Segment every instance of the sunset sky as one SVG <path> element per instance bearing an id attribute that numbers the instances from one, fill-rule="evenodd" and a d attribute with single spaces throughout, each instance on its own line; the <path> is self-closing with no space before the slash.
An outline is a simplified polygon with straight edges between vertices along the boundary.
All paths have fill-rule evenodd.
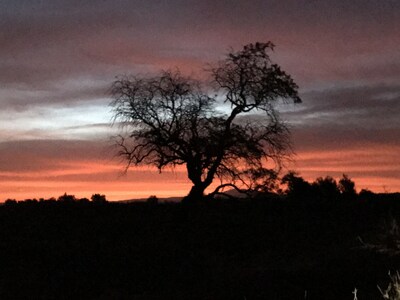
<path id="1" fill-rule="evenodd" d="M 0 202 L 8 198 L 57 197 L 65 192 L 81 197 L 89 197 L 94 193 L 103 193 L 111 200 L 138 198 L 156 195 L 160 197 L 185 195 L 191 186 L 181 170 L 169 171 L 162 174 L 148 167 L 131 169 L 126 176 L 122 174 L 124 164 L 114 157 L 110 139 L 117 129 L 109 126 L 112 118 L 109 89 L 116 76 L 122 74 L 152 74 L 162 69 L 178 67 L 186 74 L 201 77 L 206 64 L 222 58 L 230 48 L 237 49 L 250 42 L 271 40 L 277 46 L 271 58 L 291 75 L 300 87 L 299 91 L 304 103 L 300 105 L 289 105 L 283 108 L 282 117 L 291 127 L 295 152 L 295 162 L 289 167 L 308 180 L 328 175 L 338 178 L 345 172 L 356 182 L 357 189 L 368 188 L 377 192 L 400 192 L 400 1 L 396 0 L 319 0 L 269 0 L 227 1 L 155 0 L 151 1 L 105 0 L 2 0 L 0 4 Z"/>

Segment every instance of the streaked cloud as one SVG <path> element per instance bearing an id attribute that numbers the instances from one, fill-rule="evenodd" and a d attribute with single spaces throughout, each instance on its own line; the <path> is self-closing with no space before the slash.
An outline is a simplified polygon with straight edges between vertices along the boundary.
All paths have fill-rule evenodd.
<path id="1" fill-rule="evenodd" d="M 14 141 L 0 143 L 0 189 L 2 198 L 15 198 L 19 199 L 58 196 L 65 192 L 75 194 L 79 197 L 89 197 L 95 193 L 105 193 L 111 201 L 137 197 L 147 197 L 155 193 L 160 196 L 169 196 L 177 191 L 187 190 L 190 186 L 184 170 L 166 170 L 161 174 L 152 167 L 141 167 L 124 174 L 120 159 L 112 154 L 111 146 L 107 141 L 63 140 L 31 140 L 27 141 Z M 157 191 L 153 189 L 155 178 L 163 183 Z"/>

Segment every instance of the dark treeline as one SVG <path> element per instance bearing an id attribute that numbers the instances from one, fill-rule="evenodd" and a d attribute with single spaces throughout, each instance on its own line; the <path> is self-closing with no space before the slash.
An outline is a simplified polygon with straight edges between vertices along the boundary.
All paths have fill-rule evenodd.
<path id="1" fill-rule="evenodd" d="M 365 191 L 356 194 L 350 179 L 345 175 L 339 183 L 328 177 L 309 183 L 291 172 L 284 179 L 288 188 L 276 194 L 267 193 L 253 199 L 218 199 L 195 205 L 176 203 L 159 203 L 153 195 L 146 203 L 108 203 L 101 194 L 100 200 L 82 200 L 66 194 L 50 201 L 30 200 L 18 202 L 9 201 L 0 207 L 0 299 L 267 299 L 352 299 L 352 291 L 357 287 L 359 299 L 381 299 L 377 284 L 384 290 L 389 282 L 388 271 L 400 270 L 400 232 L 396 222 L 400 219 L 400 194 L 376 194 Z"/>
<path id="2" fill-rule="evenodd" d="M 62 203 L 70 203 L 85 204 L 90 203 L 99 204 L 103 204 L 108 202 L 105 195 L 101 194 L 93 194 L 90 199 L 86 198 L 78 198 L 74 195 L 69 195 L 71 194 L 64 193 L 64 194 L 60 196 L 57 198 L 52 197 L 47 199 L 43 198 L 36 199 L 36 198 L 21 200 L 18 201 L 14 199 L 9 199 L 5 200 L 4 204 L 10 206 L 8 205 L 25 204 L 29 204 L 44 203 L 48 204 L 55 203 L 61 204 Z"/>
<path id="3" fill-rule="evenodd" d="M 355 187 L 355 182 L 344 173 L 342 178 L 338 181 L 329 176 L 317 178 L 314 182 L 310 183 L 300 176 L 295 172 L 290 172 L 283 176 L 278 185 L 277 178 L 267 183 L 265 187 L 256 192 L 245 192 L 240 197 L 238 193 L 234 195 L 227 193 L 222 193 L 218 195 L 219 200 L 227 198 L 230 201 L 240 198 L 244 195 L 248 196 L 254 199 L 259 199 L 263 200 L 268 199 L 287 199 L 305 204 L 333 201 L 361 199 L 374 197 L 378 197 L 379 194 L 376 194 L 367 189 L 363 189 L 358 194 Z M 42 198 L 37 199 L 35 198 L 22 200 L 8 199 L 3 203 L 6 205 L 14 205 L 20 203 L 30 204 L 39 203 L 66 203 L 85 204 L 90 203 L 103 204 L 108 202 L 105 195 L 97 193 L 92 195 L 90 199 L 86 198 L 79 198 L 74 195 L 65 193 L 57 198 L 53 197 L 48 199 Z M 146 202 L 153 204 L 159 203 L 159 199 L 155 195 L 151 195 Z M 208 199 L 210 200 L 215 202 L 215 199 Z"/>
<path id="4" fill-rule="evenodd" d="M 310 183 L 294 172 L 290 172 L 281 179 L 281 184 L 286 185 L 286 189 L 284 191 L 278 190 L 279 194 L 287 197 L 292 200 L 309 203 L 344 200 L 349 200 L 356 199 L 358 195 L 356 191 L 355 182 L 352 180 L 344 173 L 342 177 L 338 182 L 333 178 L 329 176 L 317 178 L 314 182 Z M 359 194 L 362 198 L 368 197 L 375 194 L 372 192 L 363 188 Z"/>

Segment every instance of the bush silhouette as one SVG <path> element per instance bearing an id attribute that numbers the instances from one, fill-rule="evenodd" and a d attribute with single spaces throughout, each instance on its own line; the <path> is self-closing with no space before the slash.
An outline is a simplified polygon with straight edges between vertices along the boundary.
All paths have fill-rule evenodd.
<path id="1" fill-rule="evenodd" d="M 311 200 L 313 197 L 313 190 L 311 184 L 298 175 L 298 174 L 294 172 L 290 172 L 284 176 L 281 181 L 281 183 L 287 185 L 287 190 L 286 188 L 285 194 L 291 199 L 304 201 L 305 200 Z"/>
<path id="2" fill-rule="evenodd" d="M 320 200 L 325 201 L 329 201 L 338 200 L 340 197 L 340 193 L 338 185 L 335 179 L 329 176 L 327 176 L 324 178 L 320 177 L 315 180 L 312 184 L 313 191 L 316 197 Z"/>
<path id="3" fill-rule="evenodd" d="M 344 199 L 354 199 L 357 194 L 355 188 L 355 183 L 345 174 L 343 174 L 343 177 L 339 180 L 338 187 Z"/>
<path id="4" fill-rule="evenodd" d="M 106 197 L 105 195 L 101 194 L 93 194 L 91 197 L 92 202 L 98 204 L 103 204 L 107 202 Z"/>
<path id="5" fill-rule="evenodd" d="M 17 203 L 18 202 L 14 199 L 7 199 L 4 203 L 4 204 L 9 206 L 12 205 L 16 205 Z"/>
<path id="6" fill-rule="evenodd" d="M 64 195 L 58 197 L 57 201 L 61 203 L 72 203 L 76 202 L 77 199 L 76 198 L 74 195 L 69 195 L 66 193 L 62 194 Z"/>

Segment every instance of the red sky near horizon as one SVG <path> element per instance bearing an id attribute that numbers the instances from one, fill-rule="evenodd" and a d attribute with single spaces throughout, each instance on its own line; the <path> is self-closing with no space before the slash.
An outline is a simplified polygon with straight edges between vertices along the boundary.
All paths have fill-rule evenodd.
<path id="1" fill-rule="evenodd" d="M 232 1 L 130 1 L 126 0 L 104 1 L 15 1 L 7 0 L 0 4 L 0 202 L 8 198 L 20 199 L 59 196 L 65 192 L 81 197 L 89 197 L 94 193 L 102 193 L 112 200 L 139 198 L 155 195 L 160 197 L 184 196 L 191 186 L 183 171 L 167 171 L 162 174 L 148 167 L 131 169 L 126 176 L 121 176 L 124 166 L 113 155 L 110 138 L 118 129 L 110 127 L 111 120 L 109 88 L 116 75 L 124 74 L 152 74 L 162 69 L 178 67 L 186 74 L 203 78 L 205 65 L 222 58 L 230 48 L 238 49 L 250 42 L 271 40 L 277 46 L 272 58 L 299 83 L 303 104 L 283 106 L 281 115 L 291 128 L 296 156 L 293 164 L 288 166 L 310 181 L 317 177 L 329 175 L 338 178 L 345 172 L 355 181 L 358 189 L 367 188 L 377 192 L 400 192 L 400 2 L 394 0 L 314 1 L 276 0 Z"/>

